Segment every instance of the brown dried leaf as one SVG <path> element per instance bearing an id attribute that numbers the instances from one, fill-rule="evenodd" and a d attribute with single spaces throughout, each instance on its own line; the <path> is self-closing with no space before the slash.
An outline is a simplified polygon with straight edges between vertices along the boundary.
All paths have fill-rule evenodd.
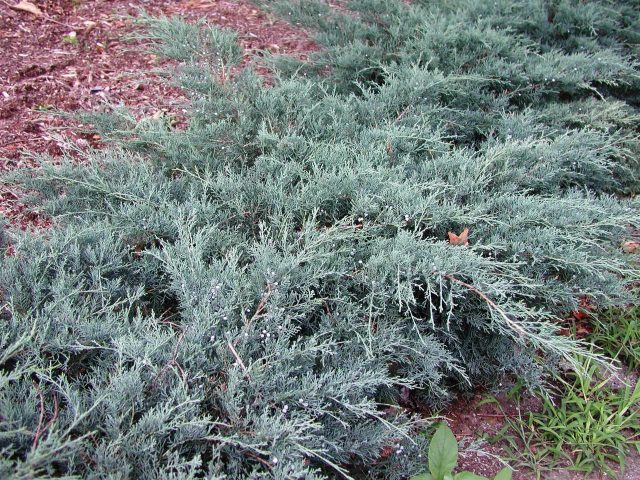
<path id="1" fill-rule="evenodd" d="M 34 15 L 39 16 L 43 15 L 43 12 L 34 4 L 28 1 L 22 0 L 17 4 L 10 7 L 13 9 L 23 11 L 30 13 Z"/>
<path id="2" fill-rule="evenodd" d="M 464 228 L 462 232 L 458 235 L 452 232 L 448 232 L 449 242 L 452 246 L 453 245 L 469 246 L 468 238 L 469 228 Z"/>
<path id="3" fill-rule="evenodd" d="M 640 242 L 630 240 L 628 241 L 623 242 L 622 247 L 623 251 L 626 253 L 635 253 L 638 249 L 640 246 Z"/>

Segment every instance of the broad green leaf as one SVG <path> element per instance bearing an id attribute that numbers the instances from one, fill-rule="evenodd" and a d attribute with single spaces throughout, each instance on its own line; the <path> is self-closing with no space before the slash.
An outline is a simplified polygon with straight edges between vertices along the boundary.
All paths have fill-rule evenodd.
<path id="1" fill-rule="evenodd" d="M 427 473 L 424 473 L 420 474 L 410 477 L 410 480 L 432 480 L 432 478 L 431 474 Z"/>
<path id="2" fill-rule="evenodd" d="M 463 471 L 455 475 L 454 480 L 488 480 L 486 477 L 477 475 L 473 473 L 467 471 Z"/>
<path id="3" fill-rule="evenodd" d="M 458 455 L 458 447 L 457 442 L 450 428 L 444 424 L 441 424 L 436 431 L 431 440 L 429 447 L 429 457 L 428 459 L 429 467 L 433 480 L 444 480 L 445 475 L 451 473 L 457 463 Z"/>
<path id="4" fill-rule="evenodd" d="M 512 478 L 512 471 L 509 467 L 505 467 L 499 472 L 498 472 L 494 478 L 494 480 L 511 480 Z"/>

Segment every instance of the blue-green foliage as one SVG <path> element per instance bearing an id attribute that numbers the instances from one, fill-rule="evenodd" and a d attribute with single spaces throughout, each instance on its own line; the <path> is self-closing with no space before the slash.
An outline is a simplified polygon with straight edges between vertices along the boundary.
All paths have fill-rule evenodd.
<path id="1" fill-rule="evenodd" d="M 594 307 L 628 303 L 627 287 L 638 275 L 619 246 L 638 222 L 637 201 L 621 199 L 637 190 L 638 120 L 638 14 L 632 2 L 514 1 L 420 1 L 358 0 L 347 14 L 318 1 L 260 3 L 316 30 L 324 49 L 303 63 L 289 58 L 274 59 L 275 84 L 267 88 L 249 69 L 231 78 L 230 65 L 240 57 L 231 33 L 186 26 L 174 20 L 147 20 L 147 39 L 165 41 L 159 52 L 186 62 L 175 73 L 192 98 L 188 128 L 180 130 L 155 117 L 136 121 L 126 111 L 91 118 L 115 144 L 76 163 L 44 164 L 20 179 L 54 220 L 56 227 L 38 236 L 12 233 L 15 255 L 0 258 L 0 368 L 0 477 L 304 479 L 341 477 L 400 478 L 418 472 L 420 419 L 404 407 L 443 404 L 463 389 L 492 384 L 511 374 L 538 385 L 546 365 L 572 359 L 581 346 L 556 333 L 560 319 L 587 297 Z M 469 228 L 469 246 L 449 244 L 447 234 Z"/>

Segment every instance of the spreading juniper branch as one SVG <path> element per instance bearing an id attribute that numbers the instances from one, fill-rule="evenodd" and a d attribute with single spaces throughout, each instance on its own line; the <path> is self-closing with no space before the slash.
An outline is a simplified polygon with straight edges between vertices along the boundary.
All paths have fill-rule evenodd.
<path id="1" fill-rule="evenodd" d="M 626 305 L 639 272 L 631 256 L 620 248 L 640 222 L 635 194 L 638 189 L 638 21 L 630 2 L 461 1 L 457 2 L 357 0 L 340 10 L 315 0 L 259 2 L 316 32 L 322 49 L 303 61 L 287 57 L 267 58 L 275 73 L 269 87 L 250 69 L 231 68 L 241 55 L 235 35 L 205 25 L 145 17 L 142 35 L 154 50 L 181 62 L 172 73 L 191 98 L 187 127 L 181 130 L 155 118 L 140 119 L 120 109 L 87 117 L 112 145 L 102 152 L 89 152 L 80 165 L 67 158 L 5 179 L 33 192 L 33 205 L 51 216 L 55 227 L 39 236 L 10 231 L 13 254 L 0 253 L 0 345 L 0 477 L 21 478 L 58 475 L 92 477 L 118 474 L 133 478 L 332 478 L 336 476 L 399 479 L 419 471 L 420 429 L 428 421 L 404 409 L 409 405 L 440 406 L 452 400 L 459 391 L 516 377 L 533 387 L 543 385 L 547 370 L 587 353 L 581 344 L 556 333 L 562 320 L 587 302 L 592 309 Z M 468 245 L 448 240 L 468 228 Z"/>

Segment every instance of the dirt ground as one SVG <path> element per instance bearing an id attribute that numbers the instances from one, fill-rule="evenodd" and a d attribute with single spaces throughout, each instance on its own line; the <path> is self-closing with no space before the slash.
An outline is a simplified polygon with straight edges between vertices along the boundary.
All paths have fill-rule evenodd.
<path id="1" fill-rule="evenodd" d="M 247 61 L 258 51 L 263 49 L 302 56 L 318 48 L 306 32 L 281 21 L 262 11 L 248 0 L 229 1 L 219 0 L 31 0 L 31 6 L 16 8 L 20 0 L 0 0 L 0 173 L 34 164 L 34 154 L 61 155 L 64 146 L 70 143 L 80 148 L 101 146 L 99 135 L 79 131 L 82 125 L 51 113 L 56 111 L 97 110 L 107 108 L 107 103 L 124 104 L 139 115 L 152 115 L 160 111 L 183 112 L 187 100 L 180 90 L 165 83 L 151 71 L 167 64 L 125 38 L 132 32 L 133 18 L 141 8 L 152 14 L 179 15 L 192 19 L 205 17 L 210 23 L 237 30 Z M 503 424 L 502 414 L 496 406 L 486 405 L 478 406 L 481 396 L 468 401 L 459 401 L 445 413 L 459 440 L 473 440 L 481 430 L 493 435 Z M 27 211 L 20 201 L 20 192 L 0 186 L 0 212 L 10 225 L 24 229 L 37 229 L 49 226 L 47 219 Z M 503 466 L 494 456 L 503 454 L 498 446 L 485 447 L 489 456 L 464 451 L 461 455 L 462 466 L 479 474 L 492 475 Z M 640 480 L 640 457 L 630 457 L 625 480 Z M 572 480 L 585 477 L 564 470 L 543 478 Z M 519 472 L 513 478 L 524 480 L 535 478 L 531 473 Z M 503 407 L 508 413 L 513 406 L 503 399 Z"/>

